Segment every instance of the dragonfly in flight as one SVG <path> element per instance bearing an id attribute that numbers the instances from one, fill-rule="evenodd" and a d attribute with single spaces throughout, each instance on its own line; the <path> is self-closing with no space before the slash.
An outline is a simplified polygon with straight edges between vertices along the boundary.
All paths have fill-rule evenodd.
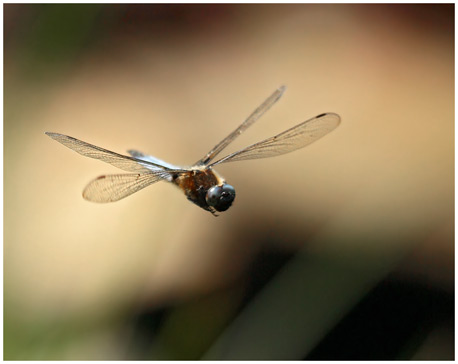
<path id="1" fill-rule="evenodd" d="M 45 134 L 67 147 L 84 156 L 100 160 L 130 173 L 102 175 L 89 183 L 83 191 L 83 197 L 87 200 L 101 203 L 118 201 L 156 182 L 165 181 L 172 183 L 179 187 L 190 201 L 217 216 L 217 212 L 226 211 L 232 204 L 236 195 L 234 187 L 226 183 L 225 179 L 213 169 L 218 165 L 230 162 L 266 158 L 285 154 L 307 146 L 330 132 L 340 124 L 340 116 L 334 113 L 324 113 L 303 122 L 274 136 L 258 142 L 215 161 L 213 161 L 218 154 L 268 110 L 281 97 L 285 90 L 283 85 L 271 95 L 238 127 L 191 167 L 182 167 L 173 165 L 154 157 L 135 150 L 128 150 L 130 156 L 122 155 L 102 148 L 63 134 L 47 132 Z"/>

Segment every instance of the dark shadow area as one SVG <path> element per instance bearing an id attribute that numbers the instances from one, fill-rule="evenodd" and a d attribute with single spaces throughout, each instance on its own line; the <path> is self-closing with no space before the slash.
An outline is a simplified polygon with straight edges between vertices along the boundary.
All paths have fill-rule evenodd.
<path id="1" fill-rule="evenodd" d="M 421 283 L 396 280 L 390 278 L 383 281 L 362 300 L 321 342 L 311 353 L 303 359 L 308 360 L 409 360 L 435 327 L 446 325 L 453 333 L 454 313 L 454 299 L 453 295 L 425 285 Z M 454 353 L 451 357 L 435 359 L 454 360 Z"/>

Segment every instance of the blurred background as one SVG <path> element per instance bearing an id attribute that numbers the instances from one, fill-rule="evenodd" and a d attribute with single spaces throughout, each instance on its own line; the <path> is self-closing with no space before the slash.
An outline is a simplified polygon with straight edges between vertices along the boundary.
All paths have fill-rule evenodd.
<path id="1" fill-rule="evenodd" d="M 4 360 L 198 359 L 329 360 L 454 359 L 454 5 L 233 5 L 33 5 L 5 4 L 4 13 Z M 120 173 L 115 167 L 80 156 L 45 136 L 44 131 L 60 132 L 120 153 L 133 148 L 175 164 L 191 165 L 237 126 L 282 83 L 288 87 L 282 99 L 228 149 L 228 153 L 275 134 L 323 112 L 337 112 L 343 122 L 334 132 L 303 150 L 280 157 L 222 165 L 218 170 L 238 192 L 234 205 L 217 218 L 186 200 L 181 191 L 169 184 L 159 183 L 116 203 L 100 205 L 84 201 L 80 193 L 89 181 L 104 173 Z"/>

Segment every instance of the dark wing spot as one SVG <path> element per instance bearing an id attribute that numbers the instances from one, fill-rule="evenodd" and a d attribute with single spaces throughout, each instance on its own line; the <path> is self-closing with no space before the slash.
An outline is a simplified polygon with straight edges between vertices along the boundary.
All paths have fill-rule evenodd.
<path id="1" fill-rule="evenodd" d="M 104 175 L 97 177 L 97 179 L 104 179 L 107 177 Z"/>
<path id="2" fill-rule="evenodd" d="M 323 113 L 317 116 L 316 117 L 316 118 L 320 118 L 326 115 L 327 115 L 327 113 Z"/>

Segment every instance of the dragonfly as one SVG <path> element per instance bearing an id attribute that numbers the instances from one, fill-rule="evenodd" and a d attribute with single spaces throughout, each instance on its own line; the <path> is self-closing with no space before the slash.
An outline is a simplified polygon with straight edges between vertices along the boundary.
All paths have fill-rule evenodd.
<path id="1" fill-rule="evenodd" d="M 340 115 L 333 113 L 323 113 L 301 123 L 276 135 L 253 144 L 214 161 L 216 156 L 255 122 L 280 99 L 285 90 L 285 86 L 281 86 L 253 111 L 245 121 L 226 137 L 212 148 L 209 152 L 190 167 L 176 166 L 136 150 L 128 150 L 129 155 L 123 155 L 88 143 L 70 136 L 47 131 L 46 135 L 83 156 L 103 161 L 129 173 L 102 175 L 90 182 L 83 191 L 83 198 L 93 202 L 104 203 L 118 201 L 148 186 L 160 181 L 165 181 L 173 184 L 183 191 L 188 200 L 216 216 L 221 212 L 228 210 L 234 202 L 236 194 L 233 186 L 229 185 L 221 175 L 215 171 L 214 167 L 224 163 L 273 157 L 292 152 L 308 145 L 324 136 L 336 128 L 340 123 Z"/>

